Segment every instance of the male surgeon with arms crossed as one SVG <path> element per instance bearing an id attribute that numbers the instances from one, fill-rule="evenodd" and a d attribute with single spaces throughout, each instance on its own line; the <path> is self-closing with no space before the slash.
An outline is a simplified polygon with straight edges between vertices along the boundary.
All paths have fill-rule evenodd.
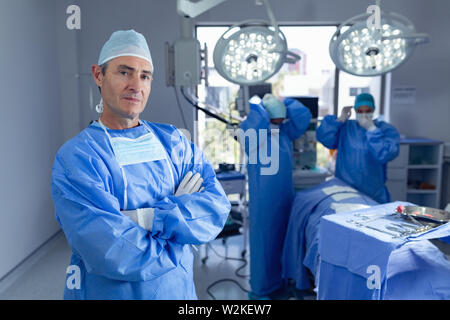
<path id="1" fill-rule="evenodd" d="M 102 100 L 99 106 L 101 117 L 61 147 L 56 156 L 52 172 L 52 194 L 55 206 L 55 216 L 65 234 L 72 251 L 70 266 L 77 266 L 80 271 L 80 286 L 65 286 L 64 299 L 197 299 L 193 279 L 193 259 L 192 246 L 212 241 L 223 228 L 231 206 L 205 155 L 179 131 L 174 126 L 148 122 L 139 119 L 149 97 L 154 69 L 148 45 L 143 35 L 132 30 L 114 32 L 101 50 L 98 64 L 91 66 L 94 80 L 100 89 Z"/>

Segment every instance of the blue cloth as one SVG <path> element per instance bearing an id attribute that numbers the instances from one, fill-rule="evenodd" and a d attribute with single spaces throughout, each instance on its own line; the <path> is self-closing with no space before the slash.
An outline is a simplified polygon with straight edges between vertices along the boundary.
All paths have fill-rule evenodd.
<path id="1" fill-rule="evenodd" d="M 115 157 L 108 138 L 103 129 L 95 125 L 91 125 L 61 147 L 56 156 L 52 173 L 52 194 L 55 206 L 56 219 L 62 228 L 73 253 L 70 264 L 78 267 L 81 272 L 81 285 L 79 289 L 69 289 L 66 285 L 64 299 L 196 299 L 193 277 L 193 256 L 190 244 L 201 244 L 214 239 L 224 226 L 231 206 L 206 157 L 173 126 L 146 122 L 148 127 L 143 125 L 123 130 L 107 130 L 112 138 L 123 137 L 134 139 L 148 133 L 148 128 L 156 135 L 168 153 L 167 159 L 123 166 L 128 182 L 127 194 L 128 210 L 143 208 L 154 208 L 154 220 L 152 232 L 145 230 L 119 211 L 124 207 L 124 183 L 119 165 Z M 188 171 L 199 172 L 203 179 L 204 191 L 175 197 L 173 192 Z"/>
<path id="2" fill-rule="evenodd" d="M 376 129 L 372 131 L 368 131 L 360 126 L 355 120 L 348 120 L 344 123 L 336 120 L 336 116 L 327 115 L 322 121 L 321 125 L 317 128 L 316 132 L 317 140 L 330 149 L 338 149 L 337 154 L 335 176 L 346 182 L 354 187 L 358 190 L 368 195 L 376 201 L 380 203 L 386 203 L 390 201 L 390 195 L 385 185 L 386 179 L 386 167 L 387 163 L 397 157 L 399 150 L 399 146 L 400 136 L 396 129 L 392 126 L 382 121 L 375 120 Z"/>
<path id="3" fill-rule="evenodd" d="M 426 300 L 435 299 L 446 300 L 450 300 L 450 263 L 436 246 L 429 241 L 419 241 L 409 242 L 392 252 L 391 256 L 388 263 L 386 278 L 386 284 L 383 289 L 382 298 L 386 300 L 401 300 L 399 299 Z"/>
<path id="4" fill-rule="evenodd" d="M 146 60 L 151 63 L 153 68 L 152 59 L 148 45 L 145 37 L 141 34 L 133 30 L 120 30 L 113 33 L 108 41 L 104 45 L 101 50 L 98 61 L 98 65 L 102 65 L 112 59 L 122 56 L 135 56 Z"/>
<path id="5" fill-rule="evenodd" d="M 368 93 L 362 93 L 357 96 L 356 95 L 354 107 L 355 110 L 359 108 L 360 106 L 364 106 L 365 105 L 369 107 L 373 110 L 375 110 L 375 106 L 374 99 L 372 95 Z"/>
<path id="6" fill-rule="evenodd" d="M 222 181 L 235 180 L 245 180 L 245 176 L 243 173 L 236 171 L 223 171 L 225 172 L 220 172 L 216 173 L 216 175 L 217 179 Z"/>
<path id="7" fill-rule="evenodd" d="M 250 104 L 251 111 L 246 120 L 241 123 L 241 128 L 245 134 L 251 136 L 254 132 L 257 141 L 251 141 L 247 144 L 243 141 L 248 159 L 249 207 L 250 263 L 250 284 L 253 293 L 258 296 L 264 296 L 280 288 L 283 284 L 281 272 L 281 254 L 292 202 L 294 198 L 294 193 L 292 173 L 293 169 L 293 158 L 292 141 L 300 137 L 307 130 L 311 117 L 310 111 L 297 100 L 287 98 L 283 101 L 287 108 L 287 119 L 279 127 L 279 137 L 278 142 L 279 150 L 274 149 L 279 162 L 266 164 L 261 157 L 261 153 L 268 152 L 270 157 L 276 155 L 269 152 L 276 140 L 270 130 L 269 117 L 267 112 L 261 104 Z M 266 175 L 264 170 L 273 165 L 277 166 L 277 171 Z M 253 156 L 257 161 L 253 162 Z"/>
<path id="8" fill-rule="evenodd" d="M 373 227 L 380 230 L 389 231 L 386 227 L 395 223 L 403 222 L 402 218 L 397 215 L 393 214 L 398 205 L 412 205 L 404 202 L 395 202 L 347 213 L 327 216 L 322 218 L 319 230 L 319 251 L 320 259 L 318 295 L 318 299 L 450 299 L 450 263 L 445 257 L 428 239 L 444 238 L 450 234 L 450 222 L 417 236 L 401 237 L 392 238 L 392 236 L 370 228 Z M 378 266 L 380 284 L 379 288 L 371 288 L 366 284 L 372 274 L 368 271 L 370 266 Z M 361 214 L 374 215 L 369 221 L 361 219 Z M 355 221 L 363 223 L 364 227 L 356 225 Z"/>
<path id="9" fill-rule="evenodd" d="M 319 228 L 321 217 L 331 214 L 335 214 L 336 210 L 332 208 L 332 204 L 337 203 L 341 204 L 362 205 L 372 206 L 379 204 L 372 199 L 356 190 L 351 190 L 348 184 L 337 178 L 333 178 L 325 182 L 311 188 L 297 192 L 292 207 L 285 239 L 282 258 L 283 274 L 283 279 L 294 279 L 296 287 L 300 290 L 305 290 L 311 287 L 318 276 L 318 265 L 320 258 L 318 253 L 319 237 Z M 325 193 L 324 191 L 331 187 L 342 187 L 347 189 L 336 190 Z M 311 281 L 309 274 L 315 278 Z"/>

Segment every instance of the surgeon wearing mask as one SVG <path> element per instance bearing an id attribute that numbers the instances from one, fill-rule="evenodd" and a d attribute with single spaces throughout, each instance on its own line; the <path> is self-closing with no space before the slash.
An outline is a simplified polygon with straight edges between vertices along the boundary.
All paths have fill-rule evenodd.
<path id="1" fill-rule="evenodd" d="M 398 131 L 391 125 L 386 122 L 372 119 L 375 108 L 373 95 L 366 93 L 356 96 L 354 108 L 356 112 L 356 120 L 348 120 L 351 115 L 352 107 L 345 107 L 339 118 L 328 114 L 316 131 L 317 140 L 330 149 L 337 149 L 337 154 L 335 176 L 339 178 L 371 197 L 379 203 L 385 203 L 390 202 L 390 194 L 385 186 L 386 178 L 386 167 L 387 163 L 397 157 L 399 150 L 399 143 L 400 137 Z"/>
<path id="2" fill-rule="evenodd" d="M 75 273 L 68 272 L 64 294 L 64 299 L 197 299 L 193 279 L 193 258 L 192 247 L 213 240 L 222 229 L 230 210 L 230 204 L 207 159 L 201 151 L 173 126 L 140 120 L 140 116 L 146 105 L 150 92 L 154 69 L 148 45 L 143 35 L 132 30 L 114 32 L 101 50 L 98 63 L 92 66 L 92 75 L 101 92 L 102 101 L 97 110 L 102 113 L 99 120 L 95 121 L 75 137 L 64 144 L 57 153 L 52 170 L 52 196 L 54 201 L 56 218 L 61 227 L 72 250 L 70 266 Z"/>
<path id="3" fill-rule="evenodd" d="M 281 299 L 288 298 L 286 284 L 282 278 L 282 271 L 281 258 L 286 229 L 294 196 L 293 179 L 293 147 L 292 142 L 303 134 L 309 125 L 311 117 L 310 110 L 294 99 L 287 98 L 282 102 L 269 93 L 263 97 L 262 104 L 250 103 L 250 112 L 246 120 L 241 123 L 241 128 L 245 136 L 252 137 L 251 131 L 256 133 L 252 136 L 257 138 L 256 143 L 241 141 L 245 146 L 245 150 L 248 157 L 249 209 L 250 261 L 250 279 L 251 291 L 248 298 L 255 299 Z M 264 160 L 260 155 L 268 153 L 277 162 L 276 170 L 263 171 L 273 164 Z M 257 160 L 255 164 L 251 162 L 252 157 Z"/>

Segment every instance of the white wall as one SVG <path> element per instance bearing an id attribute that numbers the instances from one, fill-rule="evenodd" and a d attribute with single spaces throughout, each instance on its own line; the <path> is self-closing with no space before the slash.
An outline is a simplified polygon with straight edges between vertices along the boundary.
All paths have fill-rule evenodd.
<path id="1" fill-rule="evenodd" d="M 0 86 L 0 96 L 2 100 L 0 107 L 2 123 L 0 127 L 0 202 L 2 207 L 0 215 L 0 279 L 8 272 L 54 234 L 58 229 L 54 216 L 50 190 L 51 165 L 58 146 L 63 140 L 59 106 L 60 92 L 57 57 L 55 46 L 56 39 L 54 1 L 32 1 L 18 0 L 10 1 L 2 0 L 0 4 L 0 39 L 1 43 L 0 56 L 1 69 Z"/>
<path id="2" fill-rule="evenodd" d="M 79 32 L 80 40 L 79 70 L 83 73 L 89 73 L 93 64 L 97 63 L 101 48 L 114 31 L 122 29 L 134 29 L 145 36 L 149 45 L 154 65 L 154 78 L 148 105 L 140 118 L 156 122 L 171 123 L 181 128 L 184 127 L 179 109 L 176 104 L 176 100 L 173 89 L 165 86 L 165 72 L 164 45 L 166 41 L 173 42 L 179 35 L 179 24 L 176 12 L 176 1 L 146 0 L 133 0 L 129 1 L 119 0 L 82 0 L 80 3 L 83 19 L 81 32 Z M 94 94 L 94 105 L 98 103 L 100 95 L 91 75 L 86 75 L 81 78 L 80 84 L 81 88 L 81 104 L 83 127 L 91 121 L 97 119 L 98 115 L 89 104 L 89 86 Z M 181 101 L 191 131 L 193 126 L 193 108 Z"/>
<path id="3" fill-rule="evenodd" d="M 444 0 L 393 0 L 381 2 L 382 10 L 400 13 L 411 19 L 419 32 L 430 33 L 431 40 L 429 44 L 419 46 L 411 59 L 393 73 L 391 87 L 408 86 L 417 87 L 417 103 L 413 105 L 392 105 L 390 119 L 403 134 L 426 137 L 450 141 L 450 128 L 447 124 L 450 117 L 450 41 L 448 37 L 450 1 Z M 172 123 L 183 128 L 182 120 L 172 89 L 165 86 L 164 65 L 164 43 L 168 41 L 173 42 L 179 35 L 179 23 L 174 0 L 169 1 L 151 0 L 81 0 L 80 4 L 84 21 L 80 37 L 80 72 L 89 72 L 91 65 L 96 62 L 101 47 L 113 31 L 120 29 L 133 28 L 147 36 L 155 65 L 156 71 L 149 103 L 142 117 L 152 121 Z M 271 4 L 276 18 L 280 21 L 288 22 L 341 21 L 365 11 L 368 6 L 376 2 L 372 0 L 272 0 Z M 267 19 L 264 7 L 256 7 L 253 0 L 229 0 L 197 17 L 198 22 L 236 22 L 251 18 L 255 19 Z M 87 123 L 98 116 L 93 111 L 89 111 L 87 86 L 94 88 L 96 104 L 99 96 L 90 76 L 83 78 L 81 86 L 82 122 Z M 193 115 L 192 108 L 183 101 L 183 107 L 190 121 Z"/>
<path id="4" fill-rule="evenodd" d="M 450 1 L 444 0 L 422 1 L 414 1 L 414 6 L 410 5 L 410 1 L 404 0 L 394 2 L 403 4 L 395 7 L 395 11 L 403 14 L 413 21 L 418 32 L 428 33 L 431 38 L 430 43 L 417 47 L 411 59 L 398 69 L 393 72 L 392 79 L 392 88 L 403 86 L 416 87 L 416 105 L 391 104 L 391 120 L 402 133 L 414 136 L 422 136 L 450 142 L 450 38 L 448 33 L 450 29 Z"/>

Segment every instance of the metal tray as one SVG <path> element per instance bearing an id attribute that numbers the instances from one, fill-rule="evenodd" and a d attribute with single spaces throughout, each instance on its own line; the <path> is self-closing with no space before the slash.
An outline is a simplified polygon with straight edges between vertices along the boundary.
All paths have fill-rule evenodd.
<path id="1" fill-rule="evenodd" d="M 415 219 L 419 219 L 433 222 L 441 224 L 446 223 L 450 221 L 450 212 L 433 208 L 428 207 L 414 206 L 400 206 L 397 208 L 397 212 L 402 215 L 407 217 L 411 216 L 415 218 Z"/>

